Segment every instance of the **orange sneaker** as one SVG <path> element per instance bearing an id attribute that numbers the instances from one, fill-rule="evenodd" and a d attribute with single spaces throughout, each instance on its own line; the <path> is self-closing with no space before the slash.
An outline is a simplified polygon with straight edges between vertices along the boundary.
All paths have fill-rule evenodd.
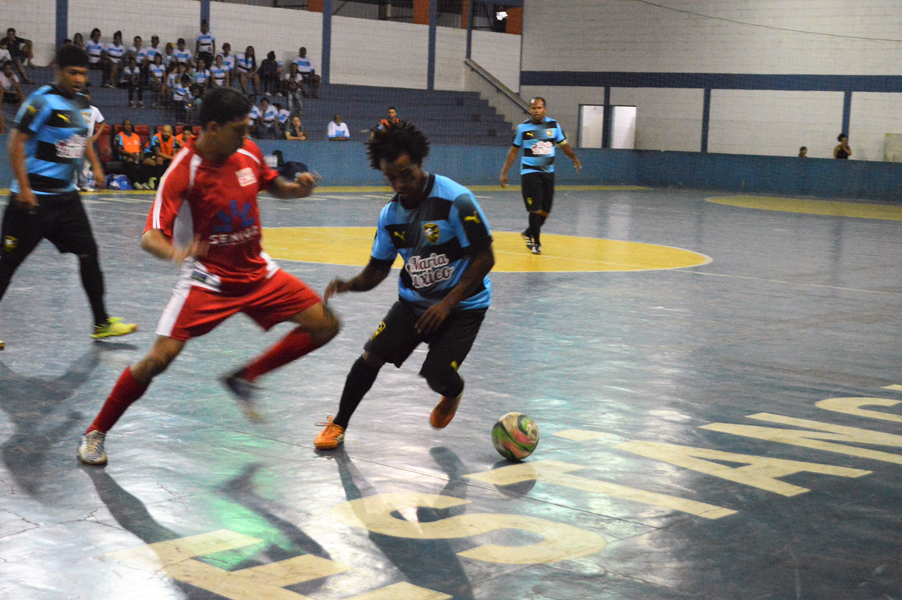
<path id="1" fill-rule="evenodd" d="M 317 425 L 324 425 L 325 427 L 316 437 L 314 443 L 317 450 L 331 450 L 337 448 L 344 440 L 344 428 L 333 423 L 333 417 L 329 415 L 326 423 L 317 423 Z"/>
<path id="2" fill-rule="evenodd" d="M 431 413 L 430 418 L 430 423 L 433 428 L 438 429 L 445 428 L 453 419 L 463 394 L 463 388 L 459 395 L 454 398 L 443 396 L 440 401 L 435 407 Z"/>

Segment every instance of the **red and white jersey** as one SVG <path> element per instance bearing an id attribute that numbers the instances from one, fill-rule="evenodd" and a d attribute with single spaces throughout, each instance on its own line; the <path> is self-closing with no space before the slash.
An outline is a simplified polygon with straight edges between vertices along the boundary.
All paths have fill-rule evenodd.
<path id="1" fill-rule="evenodd" d="M 159 229 L 178 246 L 187 246 L 196 237 L 209 244 L 207 255 L 185 263 L 182 274 L 191 278 L 191 284 L 226 293 L 244 293 L 249 285 L 256 284 L 272 275 L 279 267 L 261 250 L 262 230 L 257 200 L 258 192 L 266 189 L 279 174 L 267 165 L 259 147 L 249 140 L 223 163 L 212 163 L 195 152 L 193 143 L 178 153 L 160 182 L 153 205 L 147 219 L 145 230 Z"/>

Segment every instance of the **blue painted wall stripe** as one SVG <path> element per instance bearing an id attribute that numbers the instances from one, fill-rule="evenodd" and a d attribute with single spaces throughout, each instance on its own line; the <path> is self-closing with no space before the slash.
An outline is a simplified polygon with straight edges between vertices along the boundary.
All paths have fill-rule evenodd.
<path id="1" fill-rule="evenodd" d="M 56 0 L 56 44 L 58 48 L 61 44 L 62 46 L 63 41 L 68 38 L 68 0 Z"/>
<path id="2" fill-rule="evenodd" d="M 322 27 L 322 56 L 321 60 L 322 66 L 320 75 L 322 84 L 328 84 L 330 77 L 331 41 L 332 17 L 332 0 L 323 0 Z"/>
<path id="3" fill-rule="evenodd" d="M 430 0 L 429 13 L 428 53 L 427 74 L 427 90 L 435 90 L 435 72 L 436 54 L 437 32 L 438 8 L 438 0 Z"/>
<path id="4" fill-rule="evenodd" d="M 710 119 L 711 97 L 711 89 L 707 87 L 704 91 L 702 121 L 701 144 L 700 152 L 704 153 L 708 153 L 708 143 Z"/>
<path id="5" fill-rule="evenodd" d="M 846 91 L 844 95 L 843 114 L 842 131 L 849 135 L 850 119 L 851 115 L 852 91 Z"/>
<path id="6" fill-rule="evenodd" d="M 211 32 L 214 28 L 210 22 L 210 0 L 201 0 L 200 5 L 200 21 L 206 20 L 210 26 Z"/>
<path id="7" fill-rule="evenodd" d="M 902 76 L 832 75 L 774 75 L 752 74 L 702 73 L 599 72 L 562 71 L 521 71 L 520 85 L 540 86 L 627 87 L 722 89 L 809 91 L 870 92 L 902 92 Z"/>

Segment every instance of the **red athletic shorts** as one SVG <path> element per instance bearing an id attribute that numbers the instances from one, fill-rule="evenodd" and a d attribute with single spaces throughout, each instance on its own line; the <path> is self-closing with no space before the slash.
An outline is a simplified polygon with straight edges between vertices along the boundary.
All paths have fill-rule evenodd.
<path id="1" fill-rule="evenodd" d="M 321 302 L 321 298 L 311 289 L 298 279 L 280 269 L 250 292 L 239 296 L 225 296 L 214 291 L 190 284 L 190 279 L 184 278 L 176 285 L 173 294 L 160 319 L 156 334 L 182 341 L 202 336 L 211 331 L 228 318 L 241 311 L 266 330 Z"/>

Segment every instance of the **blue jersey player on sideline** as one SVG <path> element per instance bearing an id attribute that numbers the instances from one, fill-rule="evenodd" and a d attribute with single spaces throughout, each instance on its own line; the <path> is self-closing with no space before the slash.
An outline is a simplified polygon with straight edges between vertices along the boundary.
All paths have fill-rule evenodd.
<path id="1" fill-rule="evenodd" d="M 546 117 L 546 104 L 544 98 L 536 97 L 531 100 L 529 109 L 531 118 L 519 125 L 501 173 L 500 182 L 502 188 L 506 187 L 508 171 L 513 164 L 521 148 L 524 150 L 521 165 L 521 189 L 526 209 L 529 213 L 529 227 L 521 233 L 528 248 L 533 254 L 541 254 L 540 230 L 550 214 L 553 202 L 554 190 L 554 160 L 557 146 L 572 160 L 577 173 L 582 169 L 581 164 L 569 144 L 559 123 L 552 119 Z"/>
<path id="2" fill-rule="evenodd" d="M 15 117 L 15 129 L 9 139 L 9 159 L 14 177 L 2 223 L 0 257 L 0 299 L 4 295 L 16 270 L 42 239 L 47 239 L 62 253 L 76 254 L 79 260 L 82 283 L 88 297 L 95 321 L 92 337 L 99 338 L 129 334 L 138 326 L 125 324 L 107 314 L 104 303 L 104 282 L 98 259 L 98 251 L 85 210 L 76 187 L 76 175 L 84 156 L 91 163 L 95 179 L 99 185 L 104 179 L 102 167 L 89 142 L 87 122 L 83 114 L 90 111 L 90 102 L 80 93 L 86 83 L 89 59 L 85 51 L 71 44 L 61 47 L 55 58 L 56 82 L 38 89 L 25 100 Z"/>
<path id="3" fill-rule="evenodd" d="M 372 168 L 382 171 L 396 194 L 380 213 L 371 257 L 364 270 L 350 280 L 334 279 L 327 287 L 323 298 L 350 291 L 364 292 L 374 288 L 386 278 L 397 255 L 405 259 L 399 280 L 399 297 L 364 347 L 364 353 L 353 365 L 347 377 L 336 418 L 329 416 L 323 430 L 315 439 L 315 448 L 322 450 L 336 449 L 344 440 L 344 432 L 353 413 L 374 382 L 382 366 L 387 362 L 399 367 L 422 341 L 430 346 L 420 372 L 432 390 L 443 396 L 431 413 L 430 424 L 437 429 L 445 428 L 453 418 L 463 393 L 464 381 L 457 372 L 472 346 L 491 301 L 491 284 L 488 275 L 494 265 L 491 232 L 484 214 L 474 196 L 468 189 L 445 177 L 423 171 L 422 162 L 429 152 L 429 140 L 414 126 L 402 120 L 393 127 L 377 130 L 367 145 Z"/>

